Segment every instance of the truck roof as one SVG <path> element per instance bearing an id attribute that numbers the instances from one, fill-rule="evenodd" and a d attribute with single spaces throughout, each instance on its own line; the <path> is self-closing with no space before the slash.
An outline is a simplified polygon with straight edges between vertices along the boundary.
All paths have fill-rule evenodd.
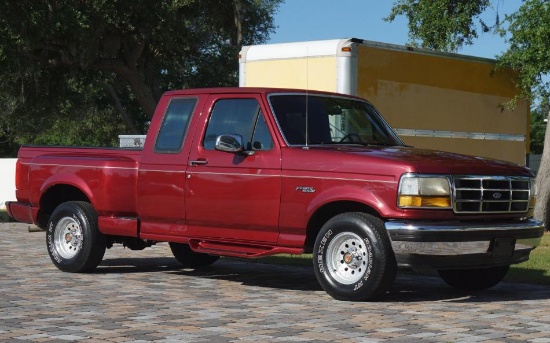
<path id="1" fill-rule="evenodd" d="M 168 96 L 173 96 L 207 94 L 247 94 L 254 93 L 259 94 L 282 93 L 307 93 L 311 94 L 334 95 L 339 93 L 314 90 L 287 88 L 261 87 L 216 87 L 214 88 L 203 88 L 187 89 L 167 91 L 164 94 Z M 342 96 L 366 100 L 361 98 L 344 94 L 341 94 Z"/>

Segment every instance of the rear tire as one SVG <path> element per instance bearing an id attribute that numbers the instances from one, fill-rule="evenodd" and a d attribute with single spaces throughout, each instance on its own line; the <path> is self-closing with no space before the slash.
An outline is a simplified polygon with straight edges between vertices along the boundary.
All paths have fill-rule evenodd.
<path id="1" fill-rule="evenodd" d="M 386 232 L 383 222 L 378 218 L 368 214 L 355 212 L 340 214 L 332 218 L 323 226 L 318 235 L 314 246 L 313 257 L 314 270 L 319 283 L 328 294 L 337 300 L 356 301 L 370 300 L 385 293 L 392 284 L 396 274 L 397 268 L 395 257 L 391 246 L 391 242 Z"/>
<path id="2" fill-rule="evenodd" d="M 204 267 L 210 265 L 218 260 L 220 256 L 216 256 L 192 251 L 188 244 L 169 242 L 170 248 L 175 258 L 186 268 L 197 268 Z"/>
<path id="3" fill-rule="evenodd" d="M 105 236 L 99 232 L 97 214 L 91 204 L 87 202 L 66 202 L 61 204 L 57 207 L 49 218 L 46 233 L 46 240 L 48 252 L 51 259 L 55 266 L 59 269 L 66 272 L 89 272 L 95 269 L 99 264 L 103 258 L 106 249 Z"/>
<path id="4" fill-rule="evenodd" d="M 438 273 L 445 282 L 452 287 L 457 289 L 475 291 L 487 289 L 493 287 L 503 280 L 509 269 L 509 265 L 505 266 L 500 266 L 487 268 L 471 269 L 463 269 L 439 270 Z"/>

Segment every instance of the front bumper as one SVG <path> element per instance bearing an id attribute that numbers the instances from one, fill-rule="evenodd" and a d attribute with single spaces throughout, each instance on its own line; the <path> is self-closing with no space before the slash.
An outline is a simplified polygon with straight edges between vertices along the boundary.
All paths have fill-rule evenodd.
<path id="1" fill-rule="evenodd" d="M 387 221 L 385 225 L 392 242 L 392 247 L 399 265 L 414 268 L 446 269 L 467 268 L 479 268 L 520 263 L 528 260 L 531 250 L 539 245 L 544 232 L 544 226 L 541 222 L 531 219 L 521 221 L 488 223 L 407 221 Z"/>

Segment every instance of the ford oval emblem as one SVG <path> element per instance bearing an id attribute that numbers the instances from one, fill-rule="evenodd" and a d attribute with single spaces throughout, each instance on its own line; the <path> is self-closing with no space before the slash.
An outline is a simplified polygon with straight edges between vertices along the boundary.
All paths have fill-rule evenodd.
<path id="1" fill-rule="evenodd" d="M 502 194 L 498 192 L 494 192 L 492 196 L 493 196 L 494 199 L 500 199 L 502 196 Z"/>

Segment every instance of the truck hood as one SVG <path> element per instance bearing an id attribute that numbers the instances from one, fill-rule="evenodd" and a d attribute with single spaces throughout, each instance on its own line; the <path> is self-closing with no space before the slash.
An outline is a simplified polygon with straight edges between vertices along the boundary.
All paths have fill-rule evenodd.
<path id="1" fill-rule="evenodd" d="M 360 146 L 332 146 L 330 147 L 312 147 L 311 149 L 327 150 L 346 154 L 350 156 L 350 160 L 361 159 L 366 163 L 373 163 L 391 166 L 397 166 L 404 167 L 412 172 L 416 172 L 426 174 L 438 174 L 473 175 L 534 176 L 529 168 L 509 162 L 480 157 L 459 154 L 455 153 L 401 146 L 384 147 L 376 146 L 358 147 Z"/>

